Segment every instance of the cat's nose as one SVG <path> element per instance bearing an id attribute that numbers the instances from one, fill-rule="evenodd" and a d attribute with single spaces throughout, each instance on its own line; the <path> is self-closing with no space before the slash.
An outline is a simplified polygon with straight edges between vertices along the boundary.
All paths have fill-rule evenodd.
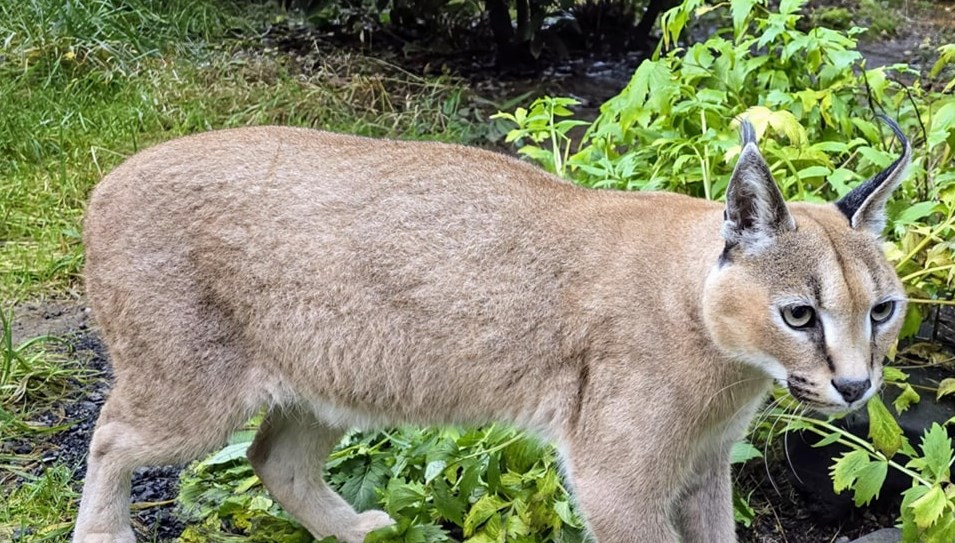
<path id="1" fill-rule="evenodd" d="M 833 379 L 832 384 L 836 390 L 844 398 L 846 402 L 851 404 L 863 397 L 870 387 L 871 383 L 870 379 L 861 380 L 839 379 Z"/>

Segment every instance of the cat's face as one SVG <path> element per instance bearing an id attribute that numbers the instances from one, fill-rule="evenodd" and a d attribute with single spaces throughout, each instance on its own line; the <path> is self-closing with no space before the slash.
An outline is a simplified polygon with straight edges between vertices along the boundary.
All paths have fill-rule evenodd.
<path id="1" fill-rule="evenodd" d="M 808 406 L 825 413 L 847 411 L 863 405 L 882 385 L 882 360 L 897 337 L 904 319 L 906 300 L 901 283 L 883 255 L 878 234 L 884 224 L 884 202 L 897 184 L 910 157 L 907 142 L 902 157 L 888 169 L 865 183 L 835 205 L 785 204 L 757 149 L 744 128 L 744 148 L 727 192 L 727 211 L 723 231 L 728 246 L 707 280 L 704 301 L 704 319 L 715 343 L 725 353 L 757 367 L 787 387 L 793 396 Z"/>
<path id="2" fill-rule="evenodd" d="M 851 229 L 847 220 L 834 206 L 791 206 L 797 228 L 780 235 L 773 243 L 755 255 L 740 251 L 730 255 L 710 277 L 706 306 L 707 318 L 715 341 L 724 350 L 762 369 L 787 387 L 794 397 L 817 410 L 829 413 L 857 408 L 870 398 L 882 384 L 882 360 L 896 338 L 904 320 L 906 297 L 894 270 L 882 254 L 878 239 L 870 233 Z"/>

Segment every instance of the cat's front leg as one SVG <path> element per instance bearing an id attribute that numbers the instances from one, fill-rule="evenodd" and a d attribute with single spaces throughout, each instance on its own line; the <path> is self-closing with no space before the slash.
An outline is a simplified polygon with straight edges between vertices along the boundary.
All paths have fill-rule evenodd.
<path id="1" fill-rule="evenodd" d="M 735 523 L 732 505 L 732 486 L 729 457 L 728 453 L 722 451 L 709 453 L 700 458 L 696 473 L 681 496 L 674 514 L 674 518 L 682 537 L 683 543 L 732 543 L 737 541 Z"/>
<path id="2" fill-rule="evenodd" d="M 666 451 L 669 444 L 663 439 L 651 446 L 647 440 L 637 438 L 644 433 L 636 431 L 626 434 L 620 434 L 601 426 L 590 426 L 591 433 L 579 436 L 570 446 L 561 447 L 573 491 L 594 540 L 599 543 L 681 543 L 678 532 L 672 521 L 672 514 L 679 495 L 673 490 L 677 485 L 674 457 L 660 451 Z"/>

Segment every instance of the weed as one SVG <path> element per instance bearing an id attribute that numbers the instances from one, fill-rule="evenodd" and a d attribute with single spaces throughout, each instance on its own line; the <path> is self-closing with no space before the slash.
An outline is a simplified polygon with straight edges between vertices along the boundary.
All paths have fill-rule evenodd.
<path id="1" fill-rule="evenodd" d="M 78 496 L 72 486 L 72 471 L 64 466 L 51 466 L 37 476 L 30 478 L 22 484 L 12 489 L 4 499 L 4 507 L 0 507 L 0 541 L 21 541 L 35 543 L 50 541 L 66 541 L 73 525 L 72 517 L 75 512 Z"/>

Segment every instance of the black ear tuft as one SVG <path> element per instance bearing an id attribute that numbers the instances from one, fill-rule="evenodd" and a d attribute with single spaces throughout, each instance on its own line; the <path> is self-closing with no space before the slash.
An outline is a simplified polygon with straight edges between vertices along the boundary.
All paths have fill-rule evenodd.
<path id="1" fill-rule="evenodd" d="M 902 154 L 887 168 L 866 181 L 854 189 L 837 202 L 836 206 L 849 220 L 851 226 L 855 229 L 867 229 L 878 235 L 883 231 L 885 224 L 885 205 L 892 192 L 900 183 L 911 160 L 911 147 L 908 140 L 896 122 L 881 114 L 876 116 L 888 125 L 903 146 Z"/>

